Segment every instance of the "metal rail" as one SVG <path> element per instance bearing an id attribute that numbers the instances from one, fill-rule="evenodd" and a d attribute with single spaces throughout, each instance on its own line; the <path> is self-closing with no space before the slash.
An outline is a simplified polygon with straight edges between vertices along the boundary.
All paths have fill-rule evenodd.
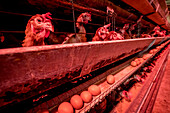
<path id="1" fill-rule="evenodd" d="M 160 73 L 159 79 L 158 77 L 159 80 L 157 84 L 154 85 L 156 85 L 154 89 L 153 88 L 154 91 L 150 100 L 149 105 L 148 103 L 147 107 L 145 111 L 152 112 L 156 98 L 161 84 L 162 80 L 164 75 L 160 75 L 163 74 L 164 74 L 164 73 L 166 66 L 167 62 L 165 62 L 164 65 L 165 65 Z M 167 59 L 166 58 L 166 60 L 167 60 Z"/>

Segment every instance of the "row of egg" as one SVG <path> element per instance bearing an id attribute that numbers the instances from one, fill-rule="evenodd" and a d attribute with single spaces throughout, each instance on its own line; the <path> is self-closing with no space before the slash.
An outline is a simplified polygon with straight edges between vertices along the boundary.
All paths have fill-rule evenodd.
<path id="1" fill-rule="evenodd" d="M 67 102 L 64 102 L 59 105 L 58 109 L 58 113 L 74 113 L 74 109 L 77 110 L 81 109 L 83 107 L 83 103 L 88 103 L 92 101 L 94 95 L 95 96 L 96 96 L 100 94 L 101 92 L 101 90 L 99 86 L 95 85 L 90 85 L 92 86 L 88 87 L 88 91 L 84 91 L 79 95 L 75 95 L 71 97 L 70 102 L 71 103 Z M 108 75 L 106 79 L 107 79 L 107 83 L 112 84 L 115 82 L 115 77 L 112 75 Z"/>

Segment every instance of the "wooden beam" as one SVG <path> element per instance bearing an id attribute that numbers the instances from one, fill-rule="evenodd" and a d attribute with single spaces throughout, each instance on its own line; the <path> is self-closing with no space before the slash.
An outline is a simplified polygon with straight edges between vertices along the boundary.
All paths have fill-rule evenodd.
<path id="1" fill-rule="evenodd" d="M 148 0 L 122 0 L 122 1 L 131 6 L 140 12 L 144 15 L 154 12 L 155 12 L 154 8 L 152 6 L 149 2 Z"/>
<path id="2" fill-rule="evenodd" d="M 155 14 L 148 15 L 147 17 L 159 25 L 165 24 L 165 23 L 163 19 L 158 13 L 153 13 Z"/>
<path id="3" fill-rule="evenodd" d="M 170 29 L 170 28 L 169 28 L 165 25 L 161 26 L 161 27 L 169 31 Z"/>
<path id="4" fill-rule="evenodd" d="M 75 10 L 82 10 L 86 11 L 93 12 L 93 14 L 98 14 L 103 16 L 106 15 L 106 7 L 108 6 L 114 9 L 115 12 L 117 13 L 116 24 L 121 24 L 135 22 L 138 20 L 138 16 L 134 15 L 136 14 L 131 13 L 124 9 L 116 5 L 112 2 L 108 0 L 98 0 L 94 1 L 90 0 L 85 1 L 79 0 L 75 0 L 73 5 L 75 8 Z M 55 12 L 55 8 L 58 6 L 63 6 L 67 8 L 67 7 L 71 8 L 72 4 L 69 2 L 64 1 L 60 0 L 44 0 L 46 1 L 40 0 L 37 1 L 33 0 L 28 0 L 31 5 L 34 5 L 39 8 L 44 8 L 44 6 L 48 9 L 53 10 L 50 12 Z M 142 24 L 146 26 L 149 26 L 147 25 L 151 24 L 146 21 L 142 20 Z M 78 5 L 79 4 L 86 4 L 86 7 Z M 100 10 L 97 10 L 98 9 Z"/>

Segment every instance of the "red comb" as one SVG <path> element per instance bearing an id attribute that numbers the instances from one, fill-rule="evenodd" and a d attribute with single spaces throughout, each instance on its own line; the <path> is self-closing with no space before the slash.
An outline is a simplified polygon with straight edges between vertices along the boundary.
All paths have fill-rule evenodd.
<path id="1" fill-rule="evenodd" d="M 49 18 L 47 19 L 51 19 L 53 18 L 49 15 L 53 15 L 49 12 L 45 13 L 47 14 L 42 14 L 42 16 L 44 19 Z"/>

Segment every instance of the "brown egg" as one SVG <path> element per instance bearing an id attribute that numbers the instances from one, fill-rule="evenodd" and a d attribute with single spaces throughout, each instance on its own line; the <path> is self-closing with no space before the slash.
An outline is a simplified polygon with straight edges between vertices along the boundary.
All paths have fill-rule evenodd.
<path id="1" fill-rule="evenodd" d="M 156 49 L 160 49 L 162 47 L 158 46 L 157 45 Z"/>
<path id="2" fill-rule="evenodd" d="M 112 75 L 108 75 L 106 79 L 108 80 L 106 81 L 110 84 L 113 84 L 115 81 L 115 77 Z"/>
<path id="3" fill-rule="evenodd" d="M 131 66 L 136 67 L 134 66 L 138 66 L 137 65 L 136 61 L 132 61 L 131 64 Z"/>
<path id="4" fill-rule="evenodd" d="M 143 58 L 145 61 L 148 57 L 148 55 L 146 53 L 144 56 L 143 54 Z"/>
<path id="5" fill-rule="evenodd" d="M 165 46 L 163 45 L 159 46 L 162 48 Z"/>
<path id="6" fill-rule="evenodd" d="M 58 108 L 58 113 L 73 113 L 74 111 L 72 105 L 68 102 L 64 102 L 60 104 Z"/>
<path id="7" fill-rule="evenodd" d="M 80 98 L 81 97 L 83 101 L 87 103 L 92 101 L 92 97 L 93 98 L 91 93 L 88 91 L 84 91 L 80 94 Z"/>
<path id="8" fill-rule="evenodd" d="M 138 59 L 140 58 L 137 58 L 133 61 L 136 61 L 137 65 L 141 64 L 140 60 Z"/>
<path id="9" fill-rule="evenodd" d="M 99 86 L 95 85 L 91 85 L 88 89 L 89 92 L 94 96 L 96 96 L 100 94 L 101 92 L 101 90 Z"/>
<path id="10" fill-rule="evenodd" d="M 155 52 L 153 53 L 157 52 L 157 49 L 152 50 Z"/>
<path id="11" fill-rule="evenodd" d="M 150 50 L 149 53 L 152 54 L 154 53 L 154 50 Z"/>
<path id="12" fill-rule="evenodd" d="M 80 110 L 83 106 L 83 102 L 82 98 L 78 95 L 75 95 L 71 97 L 70 102 L 73 107 L 78 110 L 79 108 Z"/>
<path id="13" fill-rule="evenodd" d="M 143 58 L 138 58 L 138 59 L 142 64 L 144 60 Z"/>

